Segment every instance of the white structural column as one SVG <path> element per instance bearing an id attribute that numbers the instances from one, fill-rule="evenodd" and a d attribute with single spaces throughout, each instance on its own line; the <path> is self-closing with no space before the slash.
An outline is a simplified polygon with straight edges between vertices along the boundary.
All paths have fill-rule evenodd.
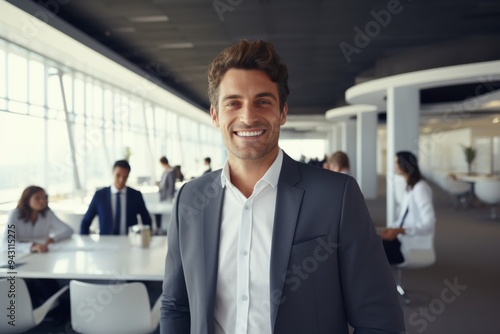
<path id="1" fill-rule="evenodd" d="M 332 151 L 335 144 L 334 141 L 334 131 L 335 127 L 332 125 L 330 129 L 326 132 L 326 135 L 327 141 L 325 149 L 325 153 L 327 156 L 328 157 Z"/>
<path id="2" fill-rule="evenodd" d="M 420 110 L 419 89 L 414 87 L 389 87 L 387 90 L 387 188 L 387 224 L 396 219 L 396 195 L 395 197 L 396 186 L 394 169 L 396 152 L 403 150 L 412 152 L 418 157 L 419 122 L 420 114 Z"/>
<path id="3" fill-rule="evenodd" d="M 350 167 L 351 175 L 356 178 L 356 168 L 357 164 L 356 157 L 356 121 L 352 120 L 348 120 L 341 123 L 341 129 L 342 129 L 341 133 L 342 137 L 341 144 L 341 149 L 348 155 L 350 163 Z"/>
<path id="4" fill-rule="evenodd" d="M 335 142 L 335 146 L 333 148 L 332 153 L 336 151 L 341 150 L 343 145 L 342 143 L 343 139 L 343 128 L 342 124 L 337 124 L 334 129 L 335 133 L 333 134 Z"/>
<path id="5" fill-rule="evenodd" d="M 341 130 L 338 124 L 333 124 L 329 132 L 328 141 L 328 150 L 326 153 L 328 157 L 334 152 L 340 149 L 341 137 Z"/>
<path id="6" fill-rule="evenodd" d="M 377 112 L 361 112 L 357 114 L 356 147 L 356 179 L 365 198 L 369 199 L 373 199 L 377 197 L 377 171 L 376 156 L 377 152 L 376 148 L 377 138 Z"/>

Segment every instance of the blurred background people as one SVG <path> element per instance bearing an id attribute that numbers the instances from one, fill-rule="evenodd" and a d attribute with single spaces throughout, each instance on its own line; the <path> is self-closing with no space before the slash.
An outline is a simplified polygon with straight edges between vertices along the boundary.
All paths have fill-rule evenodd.
<path id="1" fill-rule="evenodd" d="M 151 218 L 146 206 L 141 192 L 132 188 L 125 186 L 131 169 L 129 163 L 125 160 L 119 160 L 114 163 L 112 171 L 113 181 L 112 185 L 96 191 L 94 195 L 87 211 L 82 220 L 81 224 L 80 233 L 85 235 L 90 233 L 90 225 L 97 214 L 99 218 L 99 234 L 104 235 L 127 235 L 129 227 L 138 224 L 137 214 L 140 214 L 143 224 L 151 226 Z"/>
<path id="2" fill-rule="evenodd" d="M 175 190 L 175 173 L 173 173 L 173 168 L 169 164 L 168 160 L 164 155 L 160 159 L 160 163 L 163 169 L 159 184 L 158 185 L 159 187 L 160 201 L 172 201 L 174 196 Z"/>
<path id="3" fill-rule="evenodd" d="M 432 198 L 432 190 L 429 185 L 422 177 L 416 156 L 412 153 L 407 151 L 401 151 L 396 154 L 395 163 L 395 172 L 406 180 L 406 190 L 402 200 L 401 207 L 398 219 L 387 228 L 378 233 L 382 238 L 386 255 L 390 264 L 398 264 L 404 262 L 405 256 L 409 250 L 416 248 L 422 248 L 426 249 L 432 247 L 434 236 L 436 218 Z"/>
<path id="4" fill-rule="evenodd" d="M 327 159 L 327 163 L 328 169 L 332 170 L 333 171 L 345 174 L 350 175 L 350 165 L 348 156 L 345 152 L 341 151 L 336 151 Z"/>
<path id="5" fill-rule="evenodd" d="M 205 170 L 202 174 L 203 175 L 204 175 L 211 172 L 212 170 L 211 163 L 211 159 L 210 157 L 206 157 L 204 160 L 204 165 L 206 169 Z"/>
<path id="6" fill-rule="evenodd" d="M 184 180 L 184 176 L 182 172 L 181 167 L 180 165 L 175 165 L 173 169 L 174 169 L 175 181 L 176 182 L 183 182 Z M 175 197 L 176 190 L 175 188 L 174 195 Z"/>
<path id="7" fill-rule="evenodd" d="M 164 170 L 161 177 L 159 184 L 160 202 L 173 202 L 176 192 L 176 181 L 184 181 L 184 176 L 181 171 L 181 166 L 177 165 L 173 167 L 170 166 L 167 158 L 164 156 L 160 158 L 160 162 Z M 162 214 L 157 213 L 155 216 L 156 225 L 160 230 L 162 226 Z"/>
<path id="8" fill-rule="evenodd" d="M 49 245 L 56 242 L 70 238 L 73 233 L 73 229 L 68 225 L 61 221 L 48 206 L 48 197 L 44 189 L 38 186 L 33 185 L 28 187 L 23 191 L 16 208 L 9 214 L 3 237 L 3 241 L 2 250 L 6 251 L 14 244 L 16 254 L 31 253 L 46 253 L 50 249 Z M 38 307 L 57 291 L 60 287 L 57 281 L 52 279 L 25 279 L 26 284 L 29 291 L 33 307 Z M 67 299 L 62 298 L 59 305 L 54 312 L 64 316 L 68 316 L 69 303 Z"/>
<path id="9" fill-rule="evenodd" d="M 55 242 L 69 238 L 73 233 L 73 229 L 68 225 L 61 221 L 48 206 L 48 197 L 44 189 L 38 186 L 33 185 L 28 187 L 23 191 L 16 208 L 9 214 L 3 237 L 4 247 L 1 249 L 6 250 L 8 245 L 14 244 L 17 254 L 33 252 L 38 252 L 43 253 L 49 251 L 49 245 Z"/>

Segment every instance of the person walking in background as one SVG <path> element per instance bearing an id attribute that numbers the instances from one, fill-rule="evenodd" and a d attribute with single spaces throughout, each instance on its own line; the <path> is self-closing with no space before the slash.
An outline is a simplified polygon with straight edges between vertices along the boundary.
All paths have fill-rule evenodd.
<path id="1" fill-rule="evenodd" d="M 183 182 L 184 177 L 181 171 L 181 167 L 179 165 L 171 167 L 167 158 L 164 156 L 160 158 L 160 162 L 164 170 L 161 177 L 159 184 L 160 202 L 173 202 L 176 192 L 176 182 L 178 178 Z M 162 214 L 155 214 L 156 226 L 160 229 L 162 229 Z"/>
<path id="2" fill-rule="evenodd" d="M 181 167 L 180 165 L 175 165 L 173 169 L 174 169 L 175 181 L 183 182 L 184 180 L 184 176 L 182 172 Z M 175 196 L 175 190 L 174 192 L 174 198 Z"/>
<path id="3" fill-rule="evenodd" d="M 204 164 L 206 169 L 205 170 L 202 175 L 204 175 L 211 172 L 212 170 L 211 163 L 211 159 L 210 157 L 206 157 L 204 160 Z"/>
<path id="4" fill-rule="evenodd" d="M 112 171 L 113 183 L 110 187 L 106 187 L 95 192 L 88 209 L 82 220 L 81 224 L 80 233 L 86 236 L 90 231 L 90 225 L 97 214 L 99 218 L 99 234 L 104 235 L 127 235 L 129 227 L 138 224 L 137 215 L 141 215 L 142 223 L 146 225 L 151 225 L 151 218 L 147 209 L 141 192 L 130 187 L 127 187 L 126 184 L 131 168 L 129 164 L 126 160 L 119 160 L 114 163 Z"/>
<path id="5" fill-rule="evenodd" d="M 400 212 L 398 219 L 387 228 L 379 232 L 382 239 L 387 258 L 390 264 L 398 264 L 404 262 L 405 256 L 410 249 L 415 248 L 428 248 L 432 247 L 436 218 L 432 198 L 432 190 L 429 185 L 422 177 L 416 156 L 412 153 L 407 151 L 401 151 L 396 154 L 395 161 L 395 170 L 398 175 L 404 178 L 406 185 L 406 192 L 402 200 Z"/>
<path id="6" fill-rule="evenodd" d="M 176 174 L 173 169 L 169 164 L 168 159 L 164 156 L 160 158 L 160 164 L 162 165 L 163 171 L 159 184 L 160 201 L 172 201 L 174 197 L 175 191 L 175 184 Z"/>
<path id="7" fill-rule="evenodd" d="M 356 333 L 404 333 L 404 320 L 393 277 L 380 240 L 376 233 L 360 189 L 352 177 L 294 161 L 278 147 L 280 128 L 285 122 L 288 110 L 287 97 L 289 93 L 287 68 L 271 43 L 263 41 L 250 42 L 242 40 L 219 53 L 212 63 L 209 72 L 210 113 L 214 125 L 219 128 L 227 151 L 227 160 L 223 168 L 190 181 L 180 189 L 175 202 L 170 225 L 161 308 L 160 333 L 166 334 L 213 333 L 283 334 L 298 333 L 348 333 L 350 324 Z"/>
<path id="8" fill-rule="evenodd" d="M 341 151 L 336 151 L 327 159 L 328 169 L 329 169 L 333 171 L 350 175 L 350 165 L 348 156 L 345 152 Z"/>
<path id="9" fill-rule="evenodd" d="M 55 242 L 69 238 L 73 233 L 73 229 L 68 225 L 61 221 L 48 206 L 48 197 L 44 189 L 38 186 L 33 185 L 28 187 L 23 191 L 16 208 L 9 214 L 3 237 L 3 245 L 2 249 L 6 250 L 7 246 L 11 244 L 15 245 L 16 253 L 20 254 L 34 252 L 44 253 L 49 251 L 49 245 Z"/>

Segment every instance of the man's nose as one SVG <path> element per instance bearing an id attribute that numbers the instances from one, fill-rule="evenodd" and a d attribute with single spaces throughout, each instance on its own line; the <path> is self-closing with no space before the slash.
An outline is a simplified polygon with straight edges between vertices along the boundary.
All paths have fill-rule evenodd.
<path id="1" fill-rule="evenodd" d="M 240 121 L 246 124 L 250 125 L 254 123 L 257 119 L 257 114 L 254 108 L 254 106 L 249 103 L 245 103 L 240 110 Z"/>

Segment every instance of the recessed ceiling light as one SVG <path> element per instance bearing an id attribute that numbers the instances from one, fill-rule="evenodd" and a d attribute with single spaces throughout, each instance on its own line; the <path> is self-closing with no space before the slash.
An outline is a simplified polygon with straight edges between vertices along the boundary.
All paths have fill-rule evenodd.
<path id="1" fill-rule="evenodd" d="M 133 27 L 126 26 L 124 27 L 118 27 L 113 29 L 113 31 L 120 33 L 132 33 L 136 31 L 137 30 Z"/>
<path id="2" fill-rule="evenodd" d="M 483 104 L 482 107 L 485 109 L 500 108 L 500 100 L 494 100 Z"/>
<path id="3" fill-rule="evenodd" d="M 172 43 L 160 44 L 158 47 L 162 49 L 182 49 L 193 48 L 194 46 L 194 44 L 190 42 L 183 42 L 179 43 Z"/>
<path id="4" fill-rule="evenodd" d="M 149 23 L 160 22 L 164 22 L 168 21 L 168 17 L 164 15 L 153 15 L 149 16 L 141 16 L 131 17 L 130 16 L 129 21 L 136 23 Z"/>
<path id="5" fill-rule="evenodd" d="M 492 123 L 496 124 L 499 123 L 500 123 L 500 118 L 498 117 L 496 117 L 492 119 Z"/>

